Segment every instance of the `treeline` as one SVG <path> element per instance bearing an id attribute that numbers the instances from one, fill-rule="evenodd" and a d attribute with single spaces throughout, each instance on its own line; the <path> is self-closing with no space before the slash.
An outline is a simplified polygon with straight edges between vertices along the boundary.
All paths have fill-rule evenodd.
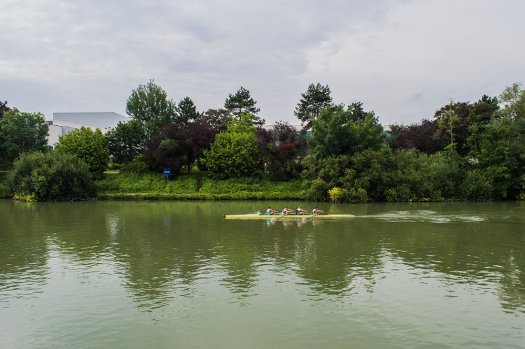
<path id="1" fill-rule="evenodd" d="M 131 119 L 104 135 L 99 131 L 81 128 L 61 137 L 51 156 L 44 154 L 51 152 L 45 145 L 46 125 L 41 114 L 24 113 L 7 107 L 7 103 L 0 104 L 3 117 L 0 121 L 0 167 L 11 169 L 8 179 L 11 190 L 20 197 L 30 197 L 37 200 L 81 199 L 94 195 L 92 181 L 103 177 L 108 166 L 130 173 L 158 171 L 169 166 L 175 179 L 182 171 L 189 173 L 196 166 L 212 179 L 249 178 L 283 181 L 302 178 L 305 187 L 304 198 L 318 201 L 329 200 L 339 202 L 525 199 L 525 91 L 517 84 L 507 87 L 499 97 L 482 96 L 477 102 L 452 102 L 438 109 L 432 118 L 413 125 L 395 125 L 385 131 L 372 111 L 366 111 L 360 101 L 347 105 L 333 103 L 329 86 L 312 83 L 302 95 L 294 114 L 301 121 L 302 129 L 297 130 L 286 122 L 278 122 L 270 129 L 263 128 L 264 120 L 258 116 L 260 110 L 248 90 L 242 87 L 226 99 L 223 107 L 199 112 L 189 96 L 175 103 L 160 86 L 151 81 L 133 90 L 127 101 L 126 110 Z M 65 156 L 77 157 L 81 162 L 62 171 L 60 167 L 74 162 Z M 19 155 L 37 150 L 39 154 Z"/>

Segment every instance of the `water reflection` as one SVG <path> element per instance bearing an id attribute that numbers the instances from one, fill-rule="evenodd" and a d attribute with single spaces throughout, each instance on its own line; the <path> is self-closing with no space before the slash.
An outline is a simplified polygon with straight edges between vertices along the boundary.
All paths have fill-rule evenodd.
<path id="1" fill-rule="evenodd" d="M 103 202 L 25 205 L 0 200 L 0 302 L 8 302 L 12 296 L 29 296 L 38 292 L 47 281 L 50 255 L 66 269 L 81 271 L 97 265 L 111 266 L 109 273 L 121 279 L 121 285 L 138 307 L 147 311 L 167 306 L 179 298 L 190 298 L 218 287 L 226 289 L 233 299 L 241 302 L 256 296 L 263 287 L 278 287 L 273 279 L 293 280 L 295 289 L 306 293 L 308 297 L 337 298 L 350 297 L 360 291 L 374 292 L 377 281 L 393 271 L 386 265 L 393 262 L 408 267 L 409 276 L 421 279 L 428 277 L 444 284 L 469 285 L 471 292 L 496 293 L 504 310 L 525 312 L 525 244 L 523 211 L 520 206 L 491 206 L 490 210 L 476 209 L 476 214 L 454 206 L 395 210 L 382 206 L 362 206 L 357 219 L 350 221 L 226 221 L 222 219 L 223 213 L 253 211 L 262 203 L 158 202 Z M 342 205 L 332 209 L 348 213 Z"/>

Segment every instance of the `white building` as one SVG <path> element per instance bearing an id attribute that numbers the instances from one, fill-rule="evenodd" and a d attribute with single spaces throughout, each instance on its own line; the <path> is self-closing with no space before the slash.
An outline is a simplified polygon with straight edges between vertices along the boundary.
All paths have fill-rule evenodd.
<path id="1" fill-rule="evenodd" d="M 60 136 L 64 135 L 73 130 L 82 127 L 90 128 L 94 131 L 98 128 L 104 134 L 116 127 L 119 122 L 125 122 L 129 120 L 129 118 L 114 112 L 72 112 L 66 113 L 58 112 L 53 114 L 53 119 L 49 124 L 48 145 L 53 146 L 58 142 Z"/>

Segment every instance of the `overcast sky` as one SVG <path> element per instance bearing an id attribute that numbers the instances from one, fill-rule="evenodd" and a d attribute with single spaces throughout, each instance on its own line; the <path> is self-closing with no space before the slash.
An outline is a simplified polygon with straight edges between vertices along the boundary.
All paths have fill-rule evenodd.
<path id="1" fill-rule="evenodd" d="M 498 95 L 504 87 L 525 80 L 525 46 L 522 41 L 525 31 L 525 0 L 322 0 L 257 1 L 225 0 L 208 1 L 190 0 L 169 1 L 145 0 L 130 1 L 116 0 L 0 0 L 0 100 L 25 111 L 41 111 L 50 119 L 54 111 L 113 111 L 124 114 L 126 101 L 133 89 L 153 78 L 175 102 L 190 95 L 200 111 L 223 106 L 225 98 L 242 86 L 250 90 L 261 109 L 260 115 L 269 122 L 280 120 L 298 123 L 293 114 L 294 108 L 309 84 L 319 82 L 330 85 L 334 102 L 349 104 L 358 100 L 364 102 L 366 110 L 374 110 L 383 124 L 416 122 L 424 118 L 432 118 L 434 111 L 450 101 L 475 101 L 484 94 Z"/>

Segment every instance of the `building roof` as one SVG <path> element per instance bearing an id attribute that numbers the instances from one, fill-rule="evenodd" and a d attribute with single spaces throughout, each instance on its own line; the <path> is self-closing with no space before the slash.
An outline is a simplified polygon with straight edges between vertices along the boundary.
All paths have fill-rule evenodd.
<path id="1" fill-rule="evenodd" d="M 116 127 L 119 122 L 124 122 L 129 121 L 129 118 L 114 112 L 57 112 L 53 114 L 53 124 L 60 125 L 60 121 L 69 122 L 83 125 L 88 126 L 92 126 L 105 129 L 110 128 Z"/>

